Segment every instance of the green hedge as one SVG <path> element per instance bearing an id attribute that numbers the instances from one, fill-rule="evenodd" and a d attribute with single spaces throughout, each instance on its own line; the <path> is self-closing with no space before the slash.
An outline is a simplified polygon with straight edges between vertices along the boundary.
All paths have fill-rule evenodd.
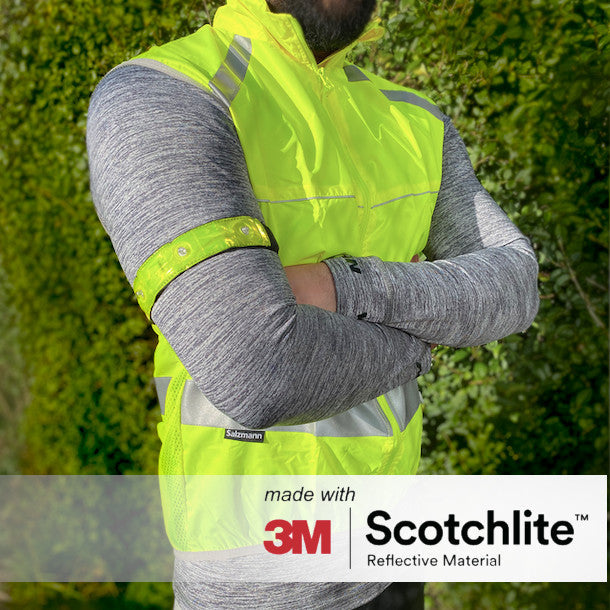
<path id="1" fill-rule="evenodd" d="M 443 353 L 436 368 L 424 379 L 428 418 L 426 470 L 430 472 L 475 473 L 605 473 L 608 461 L 607 309 L 608 213 L 607 209 L 609 41 L 607 19 L 609 4 L 595 0 L 538 2 L 530 0 L 456 2 L 383 2 L 383 16 L 388 25 L 388 36 L 370 58 L 384 76 L 428 92 L 454 121 L 464 137 L 481 181 L 533 242 L 540 264 L 541 310 L 533 327 L 524 335 L 510 337 L 497 346 Z"/>
<path id="2" fill-rule="evenodd" d="M 475 0 L 425 1 L 383 0 L 379 10 L 389 32 L 376 47 L 355 52 L 356 59 L 385 76 L 429 93 L 454 120 L 464 138 L 482 182 L 532 241 L 540 262 L 541 311 L 531 330 L 485 347 L 457 350 L 437 349 L 435 369 L 424 377 L 426 428 L 423 469 L 427 473 L 576 474 L 606 473 L 608 457 L 607 410 L 608 213 L 607 209 L 609 40 L 607 25 L 609 4 L 595 0 Z M 142 50 L 195 30 L 219 4 L 215 1 L 137 0 L 102 3 L 89 0 L 14 0 L 0 4 L 0 142 L 0 259 L 5 270 L 8 297 L 19 324 L 19 342 L 29 382 L 29 400 L 22 428 L 25 442 L 18 459 L 23 473 L 153 473 L 156 466 L 158 409 L 151 380 L 153 339 L 94 212 L 89 194 L 84 133 L 88 100 L 97 82 L 111 67 Z M 558 588 L 455 585 L 432 588 L 435 607 L 547 607 Z M 138 585 L 119 587 L 105 592 L 148 605 L 156 594 L 168 600 L 167 585 L 155 592 Z M 104 588 L 62 584 L 53 595 L 86 600 L 104 593 Z M 43 603 L 52 588 L 31 588 Z M 16 588 L 14 598 L 30 599 L 24 589 Z M 467 604 L 482 595 L 486 605 Z"/>

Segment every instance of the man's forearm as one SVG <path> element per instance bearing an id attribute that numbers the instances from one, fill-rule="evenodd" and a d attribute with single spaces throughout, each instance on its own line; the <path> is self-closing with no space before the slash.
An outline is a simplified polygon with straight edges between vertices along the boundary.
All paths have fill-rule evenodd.
<path id="1" fill-rule="evenodd" d="M 455 346 L 478 345 L 524 330 L 531 324 L 538 308 L 537 263 L 531 245 L 482 187 L 474 174 L 465 146 L 450 122 L 446 121 L 443 161 L 443 178 L 431 225 L 429 240 L 425 250 L 428 261 L 417 263 L 385 262 L 373 257 L 355 259 L 360 273 L 353 273 L 354 266 L 343 259 L 331 259 L 326 262 L 333 274 L 337 295 L 337 310 L 346 315 L 365 319 L 403 329 L 428 342 Z"/>
<path id="2" fill-rule="evenodd" d="M 534 318 L 538 305 L 536 285 L 537 265 L 533 256 L 525 246 L 520 250 L 516 244 L 510 248 L 493 248 L 436 262 L 404 263 L 384 262 L 373 257 L 357 260 L 361 274 L 351 279 L 349 266 L 345 261 L 335 260 L 326 261 L 335 272 L 338 298 L 338 311 L 351 316 L 358 316 L 404 330 L 428 342 L 458 347 L 483 344 L 526 329 Z"/>
<path id="3" fill-rule="evenodd" d="M 337 312 L 336 291 L 333 278 L 327 265 L 323 263 L 314 263 L 290 266 L 284 268 L 289 284 L 298 304 L 304 304 L 313 305 L 332 312 Z"/>

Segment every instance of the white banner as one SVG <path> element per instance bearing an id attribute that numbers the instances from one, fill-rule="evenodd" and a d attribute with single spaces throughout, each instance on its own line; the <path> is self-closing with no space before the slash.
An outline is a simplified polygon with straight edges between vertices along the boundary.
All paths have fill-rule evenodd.
<path id="1" fill-rule="evenodd" d="M 244 521 L 230 526 L 251 533 L 265 529 L 264 542 L 243 547 L 241 555 L 228 550 L 178 556 L 227 562 L 223 580 L 258 581 L 420 581 L 518 582 L 605 581 L 607 548 L 606 476 L 322 476 L 318 477 L 228 477 L 215 479 L 215 498 L 221 498 L 223 487 L 232 500 L 231 512 L 236 504 L 244 504 Z M 240 567 L 237 577 L 229 573 L 237 558 Z"/>
<path id="2" fill-rule="evenodd" d="M 0 581 L 159 581 L 172 579 L 172 551 L 168 534 L 178 558 L 201 562 L 197 579 L 248 582 L 382 581 L 557 582 L 606 582 L 607 539 L 606 476 L 167 476 L 100 476 L 44 477 L 0 477 Z M 162 522 L 161 497 L 165 514 L 165 528 Z"/>

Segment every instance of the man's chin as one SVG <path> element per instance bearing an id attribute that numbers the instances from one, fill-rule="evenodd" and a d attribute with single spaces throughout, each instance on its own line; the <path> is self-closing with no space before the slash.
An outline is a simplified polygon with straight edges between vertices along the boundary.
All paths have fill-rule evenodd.
<path id="1" fill-rule="evenodd" d="M 329 55 L 347 46 L 357 39 L 370 21 L 377 4 L 377 0 L 351 0 L 347 3 L 343 0 L 330 0 L 327 4 L 322 0 L 285 0 L 275 4 L 276 8 L 288 13 L 295 17 L 301 26 L 308 46 L 318 55 Z"/>

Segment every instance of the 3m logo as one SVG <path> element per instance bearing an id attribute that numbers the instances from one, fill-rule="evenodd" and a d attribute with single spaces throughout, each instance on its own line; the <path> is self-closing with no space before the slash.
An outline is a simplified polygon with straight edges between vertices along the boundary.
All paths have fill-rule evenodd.
<path id="1" fill-rule="evenodd" d="M 304 545 L 306 554 L 314 554 L 318 552 L 318 547 L 321 546 L 321 554 L 331 554 L 331 535 L 330 520 L 317 520 L 311 533 L 306 520 L 295 520 L 291 522 L 281 519 L 276 519 L 267 523 L 265 531 L 275 533 L 275 540 L 264 541 L 264 546 L 267 551 L 274 554 L 284 554 L 290 551 L 294 554 L 302 554 Z"/>

